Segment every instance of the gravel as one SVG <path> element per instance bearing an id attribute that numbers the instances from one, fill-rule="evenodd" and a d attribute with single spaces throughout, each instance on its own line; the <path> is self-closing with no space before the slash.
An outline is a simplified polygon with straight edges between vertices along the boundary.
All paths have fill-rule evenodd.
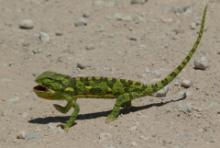
<path id="1" fill-rule="evenodd" d="M 142 5 L 146 3 L 148 0 L 131 0 L 130 3 L 133 4 L 142 4 Z"/>

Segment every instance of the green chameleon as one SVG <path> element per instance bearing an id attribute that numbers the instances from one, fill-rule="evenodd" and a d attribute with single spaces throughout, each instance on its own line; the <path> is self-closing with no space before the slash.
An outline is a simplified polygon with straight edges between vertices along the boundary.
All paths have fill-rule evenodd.
<path id="1" fill-rule="evenodd" d="M 130 109 L 131 105 L 131 101 L 137 98 L 145 96 L 152 96 L 156 92 L 163 88 L 171 82 L 181 71 L 185 67 L 192 57 L 198 46 L 202 37 L 204 31 L 204 27 L 206 18 L 207 8 L 207 4 L 204 9 L 202 18 L 201 22 L 200 31 L 198 32 L 198 36 L 192 48 L 184 59 L 179 66 L 178 66 L 162 80 L 159 81 L 152 84 L 144 84 L 140 82 L 130 80 L 113 78 L 109 77 L 71 77 L 67 75 L 49 71 L 44 72 L 37 77 L 35 81 L 39 84 L 33 88 L 34 92 L 40 97 L 45 99 L 54 100 L 66 100 L 67 102 L 66 106 L 61 106 L 54 103 L 54 107 L 61 113 L 67 113 L 72 107 L 74 110 L 70 117 L 64 125 L 60 126 L 66 130 L 67 130 L 74 125 L 80 109 L 79 105 L 77 103 L 77 98 L 106 98 L 110 99 L 117 98 L 113 108 L 111 112 L 107 117 L 106 121 L 110 122 L 114 120 L 119 116 L 121 107 Z"/>

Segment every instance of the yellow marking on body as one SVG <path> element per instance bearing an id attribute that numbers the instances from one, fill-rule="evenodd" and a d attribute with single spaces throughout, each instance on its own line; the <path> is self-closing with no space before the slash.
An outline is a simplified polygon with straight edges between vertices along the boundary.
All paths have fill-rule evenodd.
<path id="1" fill-rule="evenodd" d="M 85 86 L 85 88 L 89 90 L 93 88 L 92 86 Z"/>
<path id="2" fill-rule="evenodd" d="M 64 91 L 71 92 L 73 92 L 75 90 L 71 87 L 67 87 Z"/>
<path id="3" fill-rule="evenodd" d="M 74 96 L 77 98 L 114 98 L 116 97 L 112 94 L 105 94 L 101 95 L 87 94 L 81 94 Z"/>

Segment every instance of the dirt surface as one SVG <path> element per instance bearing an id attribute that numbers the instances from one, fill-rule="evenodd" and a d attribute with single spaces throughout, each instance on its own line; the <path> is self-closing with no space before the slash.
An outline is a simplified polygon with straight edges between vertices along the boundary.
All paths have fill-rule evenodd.
<path id="1" fill-rule="evenodd" d="M 0 0 L 0 87 L 1 91 L 0 100 L 0 148 L 58 148 L 62 147 L 69 148 L 130 148 L 134 147 L 141 148 L 218 148 L 220 144 L 220 50 L 220 14 L 220 0 L 210 0 L 205 33 L 199 48 L 190 63 L 169 87 L 169 91 L 166 98 L 150 97 L 144 97 L 133 102 L 136 107 L 132 112 L 123 114 L 115 121 L 109 124 L 105 124 L 105 117 L 113 107 L 114 100 L 94 99 L 82 99 L 78 100 L 81 107 L 80 115 L 76 125 L 67 133 L 55 126 L 68 119 L 70 113 L 64 115 L 56 111 L 53 107 L 53 103 L 65 104 L 65 102 L 48 101 L 39 98 L 33 93 L 32 89 L 35 84 L 34 80 L 37 75 L 44 71 L 50 70 L 75 76 L 106 76 L 150 82 L 161 79 L 178 65 L 191 48 L 195 38 L 205 1 L 199 0 L 149 0 L 145 3 L 131 4 L 131 0 L 27 0 Z M 209 61 L 209 67 L 205 70 L 194 70 L 193 65 L 193 60 L 204 55 Z M 186 91 L 188 95 L 184 100 L 161 104 L 160 102 L 175 98 L 179 91 Z M 192 80 L 192 86 L 187 89 L 180 86 L 182 80 Z M 23 20 L 29 20 L 26 25 L 26 29 L 21 27 Z"/>

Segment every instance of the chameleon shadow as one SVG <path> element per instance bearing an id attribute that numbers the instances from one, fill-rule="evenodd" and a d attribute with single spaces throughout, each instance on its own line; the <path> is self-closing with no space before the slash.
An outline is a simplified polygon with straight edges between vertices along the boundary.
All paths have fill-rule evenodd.
<path id="1" fill-rule="evenodd" d="M 184 97 L 179 99 L 166 101 L 164 102 L 154 103 L 142 106 L 133 106 L 129 109 L 131 110 L 122 109 L 120 113 L 127 114 L 131 112 L 134 112 L 142 110 L 151 108 L 152 107 L 160 107 L 170 103 L 180 101 L 186 99 L 186 97 Z M 28 121 L 29 123 L 38 124 L 44 124 L 60 122 L 64 123 L 68 120 L 70 116 L 53 116 L 55 117 L 50 117 L 38 118 L 32 119 Z M 100 117 L 106 116 L 112 111 L 110 110 L 106 111 L 98 112 L 93 113 L 79 114 L 77 118 L 77 120 L 85 120 L 92 119 Z"/>

